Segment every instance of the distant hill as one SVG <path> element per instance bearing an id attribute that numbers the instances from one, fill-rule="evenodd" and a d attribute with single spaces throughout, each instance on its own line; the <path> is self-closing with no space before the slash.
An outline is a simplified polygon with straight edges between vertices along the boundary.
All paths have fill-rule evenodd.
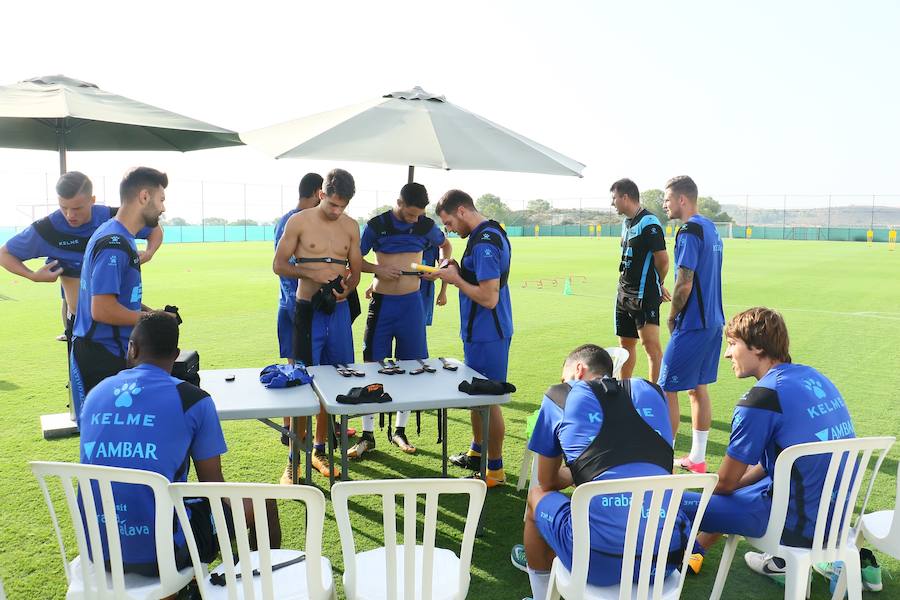
<path id="1" fill-rule="evenodd" d="M 900 226 L 900 207 L 874 206 L 874 220 L 872 207 L 858 206 L 831 206 L 830 213 L 827 207 L 808 209 L 766 209 L 750 207 L 748 211 L 746 206 L 731 204 L 723 204 L 722 209 L 734 218 L 735 222 L 743 226 L 746 222 L 752 225 L 772 225 L 779 226 L 783 224 L 798 226 L 869 227 L 873 222 L 876 227 Z"/>

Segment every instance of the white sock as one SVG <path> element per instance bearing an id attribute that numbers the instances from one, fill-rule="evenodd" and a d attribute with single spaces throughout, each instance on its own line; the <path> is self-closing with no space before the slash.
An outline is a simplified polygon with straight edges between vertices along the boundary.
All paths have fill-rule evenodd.
<path id="1" fill-rule="evenodd" d="M 694 463 L 700 463 L 705 462 L 706 447 L 709 433 L 709 431 L 703 431 L 692 429 L 692 442 L 691 451 L 687 458 Z"/>
<path id="2" fill-rule="evenodd" d="M 364 415 L 362 418 L 362 424 L 363 432 L 367 432 L 372 433 L 374 432 L 374 415 Z"/>
<path id="3" fill-rule="evenodd" d="M 410 411 L 400 411 L 396 413 L 396 428 L 405 427 L 409 419 L 410 415 Z"/>
<path id="4" fill-rule="evenodd" d="M 543 600 L 546 596 L 549 585 L 550 575 L 550 571 L 536 571 L 528 567 L 527 571 L 532 591 L 532 598 L 535 600 Z"/>

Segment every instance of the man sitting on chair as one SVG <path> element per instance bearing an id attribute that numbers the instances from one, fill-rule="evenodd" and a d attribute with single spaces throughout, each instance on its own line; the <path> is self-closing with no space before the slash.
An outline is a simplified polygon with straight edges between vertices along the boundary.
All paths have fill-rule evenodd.
<path id="1" fill-rule="evenodd" d="M 719 480 L 702 519 L 701 532 L 697 539 L 696 553 L 691 557 L 690 569 L 699 572 L 704 552 L 724 533 L 753 537 L 765 535 L 770 515 L 775 461 L 781 451 L 797 444 L 855 437 L 853 425 L 843 398 L 831 381 L 814 368 L 790 362 L 788 331 L 782 316 L 774 310 L 758 307 L 736 314 L 725 327 L 727 345 L 725 357 L 731 359 L 733 372 L 738 378 L 755 377 L 759 382 L 737 402 L 733 412 L 731 437 L 722 463 L 718 471 Z M 783 544 L 810 548 L 816 523 L 815 519 L 829 460 L 826 456 L 806 457 L 794 464 L 792 496 L 787 511 Z M 782 559 L 761 553 L 747 552 L 744 559 L 753 571 L 784 582 L 785 564 Z M 691 517 L 696 513 L 699 495 L 685 492 L 682 509 Z"/>
<path id="2" fill-rule="evenodd" d="M 178 326 L 175 318 L 166 312 L 150 312 L 141 316 L 133 330 L 128 344 L 127 359 L 130 368 L 104 380 L 88 393 L 82 411 L 80 450 L 81 463 L 144 470 L 160 473 L 172 482 L 186 482 L 191 459 L 200 482 L 224 482 L 221 466 L 221 456 L 227 450 L 214 402 L 204 390 L 169 375 L 178 355 Z M 150 576 L 158 576 L 155 533 L 153 492 L 145 486 L 114 484 L 117 517 L 120 527 L 122 558 L 126 572 Z M 208 502 L 196 502 L 187 507 L 202 556 L 216 555 L 217 547 L 203 546 L 204 539 L 215 545 Z M 182 569 L 190 565 L 191 561 L 179 520 L 175 520 L 173 530 L 176 567 Z M 277 512 L 270 514 L 270 534 L 275 548 L 280 545 L 280 530 L 277 524 Z M 104 554 L 108 550 L 104 534 Z M 254 523 L 249 515 L 246 522 Z"/>
<path id="3" fill-rule="evenodd" d="M 574 349 L 563 363 L 562 383 L 547 389 L 528 448 L 537 454 L 538 484 L 529 491 L 524 534 L 527 568 L 534 598 L 545 598 L 553 558 L 558 556 L 567 569 L 572 569 L 573 529 L 570 498 L 559 491 L 570 486 L 592 481 L 671 474 L 673 454 L 671 429 L 665 396 L 656 384 L 636 378 L 619 381 L 612 378 L 613 362 L 609 354 L 599 346 L 588 344 Z M 621 576 L 624 539 L 631 498 L 614 494 L 594 497 L 590 508 L 591 547 L 588 583 L 600 586 L 618 584 Z M 683 515 L 679 515 L 669 549 L 671 569 L 680 562 L 691 524 Z M 640 563 L 635 561 L 635 573 L 639 573 Z M 659 531 L 664 526 L 664 519 L 659 519 Z"/>

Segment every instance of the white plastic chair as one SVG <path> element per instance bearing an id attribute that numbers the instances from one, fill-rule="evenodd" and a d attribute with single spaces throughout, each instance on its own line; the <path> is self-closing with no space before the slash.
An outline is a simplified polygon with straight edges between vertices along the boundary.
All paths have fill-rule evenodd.
<path id="1" fill-rule="evenodd" d="M 466 597 L 470 582 L 470 566 L 476 530 L 487 489 L 482 480 L 413 479 L 401 481 L 394 480 L 345 482 L 336 483 L 331 489 L 332 501 L 340 535 L 345 572 L 343 577 L 345 594 L 348 600 L 431 600 L 446 599 L 461 600 Z M 352 496 L 381 496 L 384 539 L 384 546 L 357 554 L 347 501 Z M 462 541 L 458 557 L 453 551 L 435 546 L 439 495 L 464 493 L 469 499 Z M 421 545 L 417 543 L 417 497 L 420 493 L 425 496 L 424 526 Z M 395 499 L 399 495 L 403 497 L 403 544 L 398 546 Z"/>
<path id="2" fill-rule="evenodd" d="M 861 515 L 858 528 L 869 544 L 879 551 L 889 555 L 896 559 L 900 559 L 900 468 L 898 468 L 897 485 L 897 490 L 894 511 L 885 510 Z"/>
<path id="3" fill-rule="evenodd" d="M 67 599 L 140 599 L 161 598 L 175 593 L 186 586 L 193 577 L 193 570 L 189 568 L 178 571 L 175 566 L 173 534 L 171 528 L 173 517 L 173 505 L 168 490 L 169 481 L 160 474 L 148 471 L 71 463 L 47 462 L 30 462 L 31 468 L 39 483 L 49 510 L 59 545 L 68 584 Z M 112 483 L 123 483 L 147 486 L 153 492 L 155 503 L 155 523 L 159 525 L 154 533 L 160 577 L 152 578 L 123 572 L 121 546 Z M 79 556 L 69 561 L 52 499 L 47 484 L 47 478 L 60 478 L 75 536 Z M 99 519 L 89 517 L 97 514 L 94 495 L 91 491 L 92 480 L 98 484 L 109 552 L 110 572 L 106 572 L 104 562 L 95 558 L 103 556 Z M 77 480 L 86 517 L 87 529 L 86 534 L 78 503 L 78 495 L 73 480 Z M 95 560 L 89 560 L 88 548 Z"/>
<path id="4" fill-rule="evenodd" d="M 215 483 L 179 483 L 169 485 L 177 514 L 184 530 L 201 596 L 205 600 L 307 599 L 314 600 L 336 598 L 330 561 L 320 553 L 325 510 L 325 497 L 319 489 L 311 486 L 288 486 L 267 484 L 219 482 Z M 305 551 L 281 549 L 271 549 L 266 508 L 266 499 L 297 500 L 306 505 L 306 532 Z M 217 575 L 224 574 L 226 586 L 213 586 L 205 565 L 200 561 L 198 549 L 184 504 L 184 499 L 204 497 L 209 499 L 223 562 L 212 572 Z M 232 513 L 238 553 L 238 567 L 232 554 L 226 519 L 222 504 L 222 499 L 227 499 L 233 508 Z M 258 551 L 251 551 L 246 518 L 243 509 L 244 498 L 252 500 Z M 273 571 L 272 566 L 302 557 L 303 561 Z"/>
<path id="5" fill-rule="evenodd" d="M 528 448 L 529 439 L 525 439 L 522 462 L 520 466 L 520 470 L 516 489 L 520 491 L 528 485 L 529 491 L 536 481 L 536 473 L 535 458 L 532 452 Z M 621 370 L 624 364 L 629 358 L 630 354 L 627 349 L 620 347 L 609 347 L 605 349 L 609 354 L 613 361 L 613 371 L 612 376 L 618 379 L 621 374 Z"/>
<path id="6" fill-rule="evenodd" d="M 810 569 L 814 563 L 843 561 L 850 600 L 861 599 L 861 575 L 859 555 L 851 525 L 859 491 L 873 453 L 877 455 L 876 467 L 871 476 L 873 479 L 895 437 L 872 437 L 799 444 L 783 450 L 776 460 L 773 482 L 772 506 L 766 531 L 762 538 L 747 538 L 747 542 L 758 550 L 784 559 L 786 563 L 785 586 L 785 599 L 801 600 L 809 595 Z M 781 545 L 789 501 L 793 465 L 800 457 L 830 455 L 828 467 L 815 520 L 815 527 L 811 549 Z M 710 600 L 716 600 L 720 598 L 740 536 L 732 534 L 725 545 Z M 868 493 L 859 513 L 864 513 Z M 839 480 L 837 474 L 843 463 L 844 467 Z M 832 497 L 834 510 L 830 510 Z M 870 480 L 869 491 L 874 482 Z"/>
<path id="7" fill-rule="evenodd" d="M 591 482 L 579 485 L 573 494 L 571 506 L 573 535 L 572 570 L 567 570 L 558 557 L 552 563 L 547 600 L 568 599 L 634 599 L 674 600 L 680 597 L 690 555 L 702 516 L 718 480 L 717 474 L 666 475 Z M 629 494 L 631 498 L 624 543 L 620 585 L 598 587 L 587 583 L 590 554 L 590 503 L 595 496 L 603 494 Z M 654 577 L 652 573 L 665 573 L 669 549 L 684 491 L 693 489 L 702 490 L 696 517 L 691 528 L 681 567 L 666 577 Z M 657 532 L 663 509 L 665 513 L 659 544 L 655 545 L 656 535 L 644 535 L 642 547 L 638 549 L 637 542 L 640 531 Z M 637 583 L 633 580 L 635 556 L 651 557 L 656 559 L 641 560 Z M 667 506 L 662 506 L 666 494 L 671 494 Z M 648 515 L 642 527 L 641 515 L 643 510 Z M 649 492 L 649 506 L 643 502 Z"/>

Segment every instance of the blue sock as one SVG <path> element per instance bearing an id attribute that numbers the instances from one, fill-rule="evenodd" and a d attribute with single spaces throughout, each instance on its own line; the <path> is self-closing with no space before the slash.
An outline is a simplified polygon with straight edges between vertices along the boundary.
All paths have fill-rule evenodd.
<path id="1" fill-rule="evenodd" d="M 487 469 L 495 471 L 503 469 L 503 463 L 502 459 L 489 459 L 487 465 Z"/>
<path id="2" fill-rule="evenodd" d="M 480 455 L 482 450 L 481 445 L 476 443 L 473 441 L 470 446 L 471 451 Z"/>
<path id="3" fill-rule="evenodd" d="M 324 443 L 320 444 L 314 444 L 313 448 L 315 453 L 324 453 L 326 445 Z"/>

